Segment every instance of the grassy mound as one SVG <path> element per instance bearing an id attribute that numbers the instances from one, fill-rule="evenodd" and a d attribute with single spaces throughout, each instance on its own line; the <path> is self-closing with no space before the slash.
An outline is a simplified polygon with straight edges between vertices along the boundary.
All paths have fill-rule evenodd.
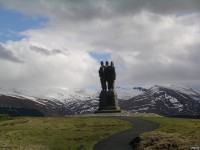
<path id="1" fill-rule="evenodd" d="M 13 120 L 5 121 L 0 121 L 0 149 L 35 149 L 40 150 L 56 149 L 56 150 L 60 149 L 75 150 L 79 149 L 84 150 L 82 149 L 88 150 L 93 149 L 94 144 L 110 135 L 129 128 L 133 125 L 125 121 L 110 118 L 98 117 L 52 117 L 40 118 L 24 117 L 19 118 L 14 118 Z"/>
<path id="2" fill-rule="evenodd" d="M 200 147 L 200 120 L 198 119 L 185 119 L 175 118 L 155 117 L 143 117 L 143 119 L 155 122 L 160 124 L 160 126 L 157 130 L 150 132 L 145 133 L 140 136 L 140 142 L 138 146 L 138 149 L 143 149 L 147 150 L 156 149 L 160 150 L 161 149 L 167 149 L 165 150 L 171 149 L 182 150 L 186 149 L 187 150 L 191 148 L 189 147 Z"/>

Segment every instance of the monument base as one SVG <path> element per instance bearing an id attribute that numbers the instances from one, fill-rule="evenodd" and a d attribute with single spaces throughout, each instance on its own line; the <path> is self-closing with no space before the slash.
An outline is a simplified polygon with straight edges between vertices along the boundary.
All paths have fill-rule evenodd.
<path id="1" fill-rule="evenodd" d="M 121 110 L 99 110 L 94 113 L 121 113 Z"/>
<path id="2" fill-rule="evenodd" d="M 121 111 L 119 105 L 118 106 L 117 93 L 114 91 L 101 91 L 100 95 L 99 104 L 99 109 L 94 113 L 120 113 Z"/>

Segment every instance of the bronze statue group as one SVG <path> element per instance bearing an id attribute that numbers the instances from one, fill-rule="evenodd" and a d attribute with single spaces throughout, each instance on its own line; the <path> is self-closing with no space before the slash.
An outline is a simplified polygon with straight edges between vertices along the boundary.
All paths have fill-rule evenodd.
<path id="1" fill-rule="evenodd" d="M 110 91 L 114 90 L 114 83 L 116 78 L 116 74 L 114 64 L 111 60 L 110 66 L 108 61 L 107 60 L 105 65 L 104 67 L 104 63 L 105 62 L 101 61 L 101 67 L 99 69 L 99 75 L 101 83 L 102 89 L 103 91 L 107 91 L 107 89 Z"/>

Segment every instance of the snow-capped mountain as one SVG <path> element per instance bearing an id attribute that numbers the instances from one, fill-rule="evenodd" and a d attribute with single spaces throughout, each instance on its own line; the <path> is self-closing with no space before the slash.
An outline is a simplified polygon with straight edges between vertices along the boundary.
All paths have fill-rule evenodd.
<path id="1" fill-rule="evenodd" d="M 11 89 L 0 89 L 0 113 L 7 113 L 17 115 L 22 115 L 20 114 L 39 116 L 43 115 L 47 116 L 52 115 L 68 115 L 88 113 L 93 113 L 98 109 L 99 99 L 100 90 L 92 89 L 75 89 L 53 88 L 46 88 L 42 89 L 21 90 Z M 185 116 L 200 115 L 200 93 L 193 90 L 193 89 L 184 87 L 176 86 L 164 86 L 156 85 L 148 89 L 145 89 L 141 87 L 128 88 L 116 87 L 116 91 L 118 96 L 119 103 L 122 110 L 129 112 L 155 113 L 166 116 L 175 116 L 180 115 Z"/>
<path id="2" fill-rule="evenodd" d="M 162 86 L 156 85 L 147 90 L 142 94 L 136 96 L 126 101 L 121 101 L 121 108 L 126 110 L 130 112 L 149 112 L 167 116 L 187 116 L 200 115 L 200 93 L 193 90 L 194 89 L 171 85 L 172 86 Z"/>
<path id="3" fill-rule="evenodd" d="M 45 115 L 64 115 L 77 114 L 88 113 L 96 111 L 98 108 L 100 90 L 92 89 L 75 89 L 55 88 L 45 88 L 41 89 L 28 89 L 24 90 L 8 89 L 0 89 L 0 109 L 3 110 L 10 108 L 11 111 L 17 112 L 16 108 L 26 108 L 30 109 L 37 110 Z M 130 88 L 125 88 L 117 87 L 116 90 L 118 94 L 118 99 L 123 100 L 127 100 L 139 94 L 143 93 L 143 91 L 141 90 Z"/>

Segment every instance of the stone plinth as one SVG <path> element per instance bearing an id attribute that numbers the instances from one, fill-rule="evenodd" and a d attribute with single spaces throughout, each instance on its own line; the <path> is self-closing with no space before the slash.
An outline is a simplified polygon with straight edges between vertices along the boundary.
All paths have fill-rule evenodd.
<path id="1" fill-rule="evenodd" d="M 97 112 L 95 113 L 108 113 L 121 112 L 119 105 L 118 106 L 117 93 L 114 91 L 101 91 L 99 101 L 99 108 Z"/>

